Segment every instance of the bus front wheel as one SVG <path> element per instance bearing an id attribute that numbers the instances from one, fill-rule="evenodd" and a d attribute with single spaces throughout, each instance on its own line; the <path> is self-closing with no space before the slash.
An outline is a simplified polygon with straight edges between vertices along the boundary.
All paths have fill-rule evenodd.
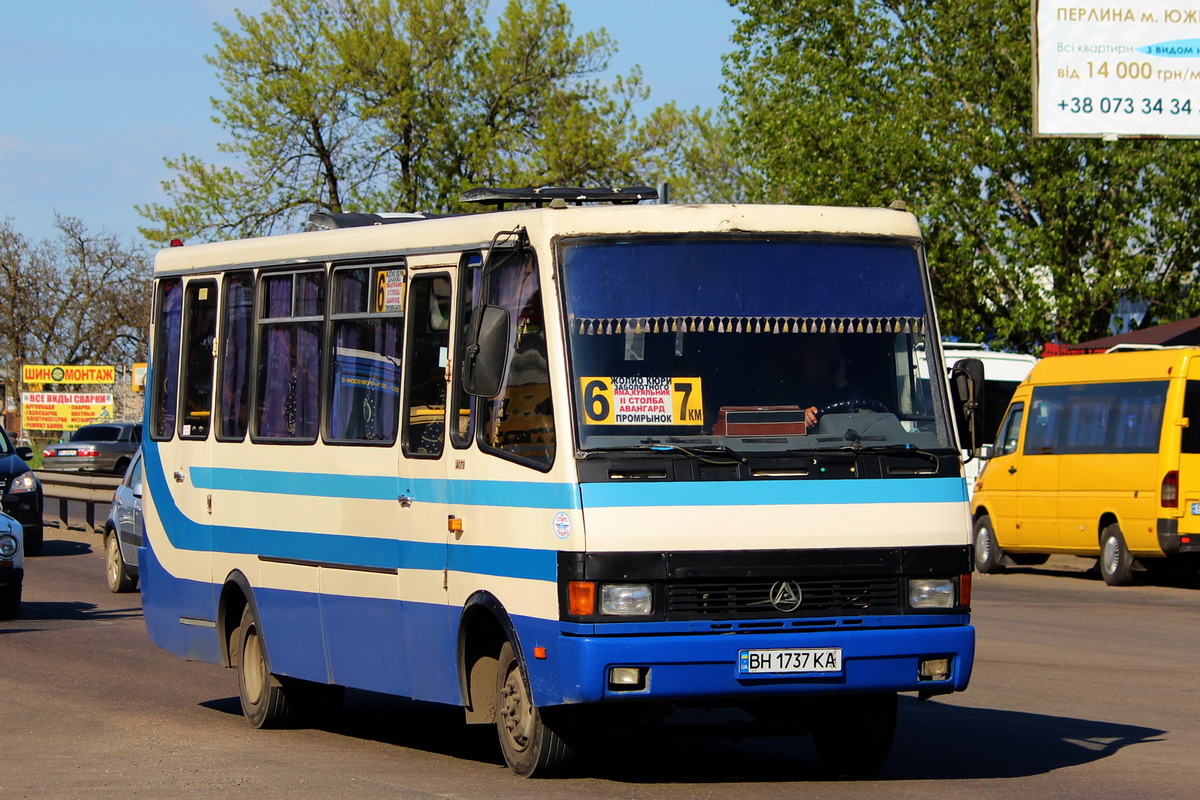
<path id="1" fill-rule="evenodd" d="M 560 715 L 535 706 L 527 686 L 521 663 L 511 643 L 506 641 L 500 651 L 497 679 L 496 720 L 499 741 L 505 760 L 512 772 L 521 777 L 546 777 L 563 772 L 572 760 L 572 751 L 556 722 Z"/>
<path id="2" fill-rule="evenodd" d="M 286 724 L 289 717 L 289 709 L 283 684 L 270 673 L 264 642 L 255 615 L 248 604 L 243 611 L 236 638 L 238 644 L 237 667 L 240 702 L 245 717 L 256 728 L 276 728 Z"/>
<path id="3" fill-rule="evenodd" d="M 836 775 L 861 775 L 877 772 L 889 756 L 892 747 L 897 716 L 897 695 L 893 693 L 854 695 L 829 698 L 822 704 L 813 733 L 814 744 L 824 767 Z"/>

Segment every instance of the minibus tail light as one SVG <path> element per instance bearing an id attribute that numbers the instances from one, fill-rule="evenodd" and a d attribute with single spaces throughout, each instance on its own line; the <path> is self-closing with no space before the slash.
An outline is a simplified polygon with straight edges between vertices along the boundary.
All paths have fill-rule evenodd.
<path id="1" fill-rule="evenodd" d="M 1178 496 L 1179 478 L 1178 471 L 1173 470 L 1166 473 L 1162 482 L 1160 496 L 1160 503 L 1162 508 L 1178 508 Z"/>

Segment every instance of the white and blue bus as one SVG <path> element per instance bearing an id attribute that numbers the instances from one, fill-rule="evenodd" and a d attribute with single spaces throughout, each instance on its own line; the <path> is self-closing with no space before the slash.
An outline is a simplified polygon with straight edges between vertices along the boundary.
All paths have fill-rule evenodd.
<path id="1" fill-rule="evenodd" d="M 970 613 L 971 536 L 954 409 L 970 407 L 970 380 L 923 381 L 924 360 L 945 376 L 921 235 L 914 216 L 894 209 L 640 203 L 653 189 L 472 190 L 463 198 L 498 206 L 484 213 L 423 219 L 416 215 L 314 215 L 322 231 L 165 249 L 156 258 L 144 462 L 145 539 L 138 558 L 150 639 L 170 652 L 236 669 L 244 714 L 258 728 L 326 719 L 349 687 L 462 707 L 468 723 L 495 724 L 506 761 L 517 775 L 549 775 L 564 769 L 598 726 L 687 717 L 676 710 L 700 705 L 755 721 L 763 733 L 812 734 L 824 764 L 839 771 L 873 771 L 890 752 L 899 692 L 933 696 L 966 689 L 975 651 Z"/>

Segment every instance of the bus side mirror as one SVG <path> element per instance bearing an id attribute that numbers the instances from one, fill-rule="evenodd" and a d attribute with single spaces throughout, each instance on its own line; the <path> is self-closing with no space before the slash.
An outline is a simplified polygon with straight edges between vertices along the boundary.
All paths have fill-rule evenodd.
<path id="1" fill-rule="evenodd" d="M 32 460 L 34 455 L 34 452 L 32 448 L 27 446 L 16 446 L 14 449 L 16 455 L 24 461 L 28 462 Z"/>
<path id="2" fill-rule="evenodd" d="M 950 371 L 951 390 L 960 443 L 967 450 L 973 454 L 980 445 L 979 437 L 981 432 L 984 407 L 984 365 L 980 359 L 962 359 L 954 364 Z"/>
<path id="3" fill-rule="evenodd" d="M 993 456 L 994 448 L 994 444 L 990 443 L 984 443 L 979 446 L 978 451 L 978 457 L 982 460 L 988 460 Z"/>
<path id="4" fill-rule="evenodd" d="M 509 345 L 509 334 L 510 322 L 508 310 L 500 306 L 486 305 L 477 310 L 478 317 L 474 326 L 475 334 L 474 340 L 466 347 L 463 379 L 466 392 L 470 395 L 492 399 L 498 394 L 505 371 Z"/>

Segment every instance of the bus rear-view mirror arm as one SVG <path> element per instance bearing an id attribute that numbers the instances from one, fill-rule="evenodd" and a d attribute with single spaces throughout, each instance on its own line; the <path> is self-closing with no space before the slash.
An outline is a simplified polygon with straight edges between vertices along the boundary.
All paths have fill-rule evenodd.
<path id="1" fill-rule="evenodd" d="M 980 359 L 961 359 L 954 364 L 950 372 L 950 382 L 955 415 L 958 425 L 960 441 L 969 454 L 968 460 L 975 455 L 977 449 L 980 445 L 979 434 L 984 407 L 984 365 Z"/>
<path id="2" fill-rule="evenodd" d="M 486 305 L 477 310 L 478 318 L 474 326 L 475 338 L 467 347 L 464 368 L 464 388 L 470 395 L 493 399 L 499 392 L 506 365 L 509 346 L 509 330 L 510 322 L 508 310 L 500 306 Z"/>

